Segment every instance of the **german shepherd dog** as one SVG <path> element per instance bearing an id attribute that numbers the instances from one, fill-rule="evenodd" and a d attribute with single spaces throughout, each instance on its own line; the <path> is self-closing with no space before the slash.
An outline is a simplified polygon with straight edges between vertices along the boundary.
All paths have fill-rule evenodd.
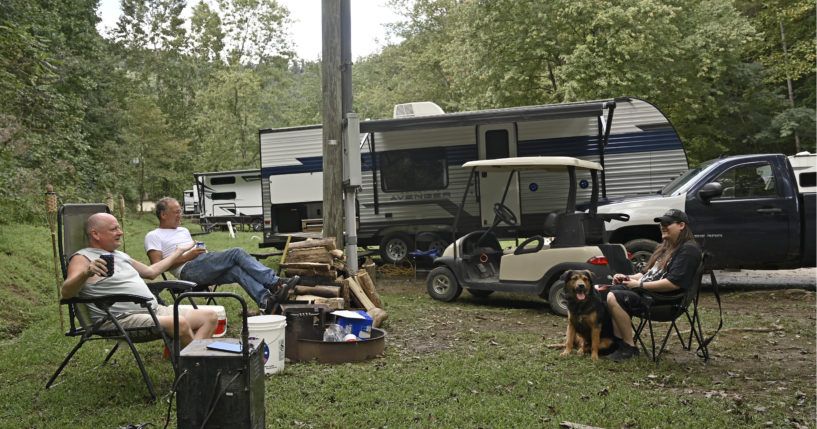
<path id="1" fill-rule="evenodd" d="M 579 353 L 584 354 L 589 350 L 594 361 L 599 359 L 599 351 L 613 352 L 614 338 L 612 324 L 606 305 L 602 301 L 601 294 L 593 286 L 593 272 L 586 270 L 577 271 L 567 270 L 560 278 L 565 284 L 565 293 L 568 310 L 568 324 L 566 336 L 565 349 L 561 355 L 566 356 L 570 354 L 575 343 L 579 342 L 580 346 Z"/>

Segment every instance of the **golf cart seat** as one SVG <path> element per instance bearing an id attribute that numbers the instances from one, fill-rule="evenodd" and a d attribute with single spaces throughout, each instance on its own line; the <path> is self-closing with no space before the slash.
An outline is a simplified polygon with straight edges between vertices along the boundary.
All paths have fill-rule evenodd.
<path id="1" fill-rule="evenodd" d="M 582 212 L 564 213 L 551 212 L 547 217 L 545 222 L 544 231 L 545 235 L 554 237 L 550 244 L 550 248 L 558 248 L 584 246 L 586 240 L 584 222 L 586 214 Z"/>

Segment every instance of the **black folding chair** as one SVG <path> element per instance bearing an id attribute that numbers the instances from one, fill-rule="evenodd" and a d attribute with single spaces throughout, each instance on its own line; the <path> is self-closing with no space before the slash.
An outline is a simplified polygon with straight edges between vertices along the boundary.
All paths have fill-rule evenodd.
<path id="1" fill-rule="evenodd" d="M 717 331 L 709 339 L 704 339 L 698 307 L 699 296 L 707 255 L 705 252 L 697 269 L 692 286 L 688 290 L 667 294 L 654 293 L 647 291 L 641 291 L 645 299 L 645 309 L 641 313 L 634 315 L 640 319 L 634 335 L 635 339 L 640 345 L 645 354 L 658 363 L 671 334 L 675 332 L 684 350 L 690 350 L 694 339 L 698 345 L 697 354 L 706 362 L 709 358 L 708 345 L 722 326 L 722 317 Z M 670 322 L 670 326 L 662 341 L 660 348 L 656 352 L 656 345 L 653 322 Z M 690 326 L 690 332 L 688 338 L 683 337 L 678 327 L 677 319 L 684 314 Z M 651 348 L 648 352 L 642 337 L 645 328 L 649 328 Z M 717 289 L 717 283 L 711 273 L 714 291 L 720 307 L 720 299 Z"/>
<path id="2" fill-rule="evenodd" d="M 156 392 L 146 371 L 142 360 L 134 344 L 162 339 L 170 351 L 172 343 L 162 329 L 150 305 L 153 298 L 121 294 L 97 298 L 83 298 L 77 297 L 61 300 L 61 304 L 68 307 L 70 327 L 64 334 L 70 337 L 79 337 L 79 341 L 67 356 L 46 384 L 47 389 L 62 383 L 53 383 L 75 354 L 87 341 L 102 340 L 112 340 L 117 341 L 101 364 L 93 369 L 107 363 L 123 342 L 128 345 L 141 372 L 152 397 L 156 400 Z M 106 204 L 66 204 L 58 211 L 58 234 L 60 263 L 64 279 L 67 275 L 68 258 L 77 251 L 88 246 L 88 242 L 85 232 L 86 219 L 94 213 L 110 212 Z M 154 326 L 138 328 L 123 328 L 109 308 L 117 302 L 134 302 L 147 309 L 154 322 Z M 177 293 L 191 288 L 196 285 L 192 282 L 174 281 L 148 283 L 149 288 L 156 295 L 163 290 L 170 289 Z M 106 313 L 104 318 L 95 322 L 91 319 L 88 305 L 93 305 Z M 171 360 L 175 371 L 177 363 L 175 357 L 171 355 Z"/>

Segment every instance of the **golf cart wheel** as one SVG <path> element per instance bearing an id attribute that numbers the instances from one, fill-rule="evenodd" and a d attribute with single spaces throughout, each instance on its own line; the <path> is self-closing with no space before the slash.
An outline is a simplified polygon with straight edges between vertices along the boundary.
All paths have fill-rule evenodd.
<path id="1" fill-rule="evenodd" d="M 637 239 L 627 242 L 625 245 L 626 250 L 632 255 L 631 258 L 635 272 L 641 272 L 646 266 L 648 262 L 658 245 L 655 241 L 647 239 Z"/>
<path id="2" fill-rule="evenodd" d="M 567 301 L 564 295 L 565 285 L 564 281 L 560 280 L 556 280 L 551 286 L 548 293 L 548 302 L 551 309 L 555 314 L 562 316 L 567 316 Z"/>
<path id="3" fill-rule="evenodd" d="M 413 245 L 409 236 L 404 233 L 393 233 L 388 235 L 380 242 L 380 253 L 381 257 L 385 263 L 394 264 L 406 258 Z"/>
<path id="4" fill-rule="evenodd" d="M 480 290 L 467 288 L 468 292 L 472 295 L 476 297 L 486 297 L 490 295 L 495 291 L 491 290 Z"/>
<path id="5" fill-rule="evenodd" d="M 455 300 L 462 293 L 462 288 L 458 283 L 456 278 L 452 272 L 446 266 L 440 266 L 433 269 L 429 274 L 426 281 L 428 294 L 435 299 L 447 302 Z"/>

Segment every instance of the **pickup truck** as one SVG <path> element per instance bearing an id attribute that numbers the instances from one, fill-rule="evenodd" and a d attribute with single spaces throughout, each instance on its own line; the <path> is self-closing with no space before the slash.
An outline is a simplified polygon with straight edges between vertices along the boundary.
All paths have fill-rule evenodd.
<path id="1" fill-rule="evenodd" d="M 706 161 L 682 174 L 656 194 L 599 203 L 598 213 L 623 213 L 629 215 L 629 222 L 611 221 L 607 227 L 610 243 L 624 243 L 638 270 L 645 265 L 661 238 L 659 228 L 654 219 L 672 208 L 684 210 L 690 218 L 691 228 L 699 244 L 710 253 L 708 268 L 769 269 L 812 267 L 816 266 L 815 244 L 817 240 L 815 202 L 815 173 L 817 162 L 814 155 L 806 152 L 790 157 L 780 154 L 737 155 Z"/>

